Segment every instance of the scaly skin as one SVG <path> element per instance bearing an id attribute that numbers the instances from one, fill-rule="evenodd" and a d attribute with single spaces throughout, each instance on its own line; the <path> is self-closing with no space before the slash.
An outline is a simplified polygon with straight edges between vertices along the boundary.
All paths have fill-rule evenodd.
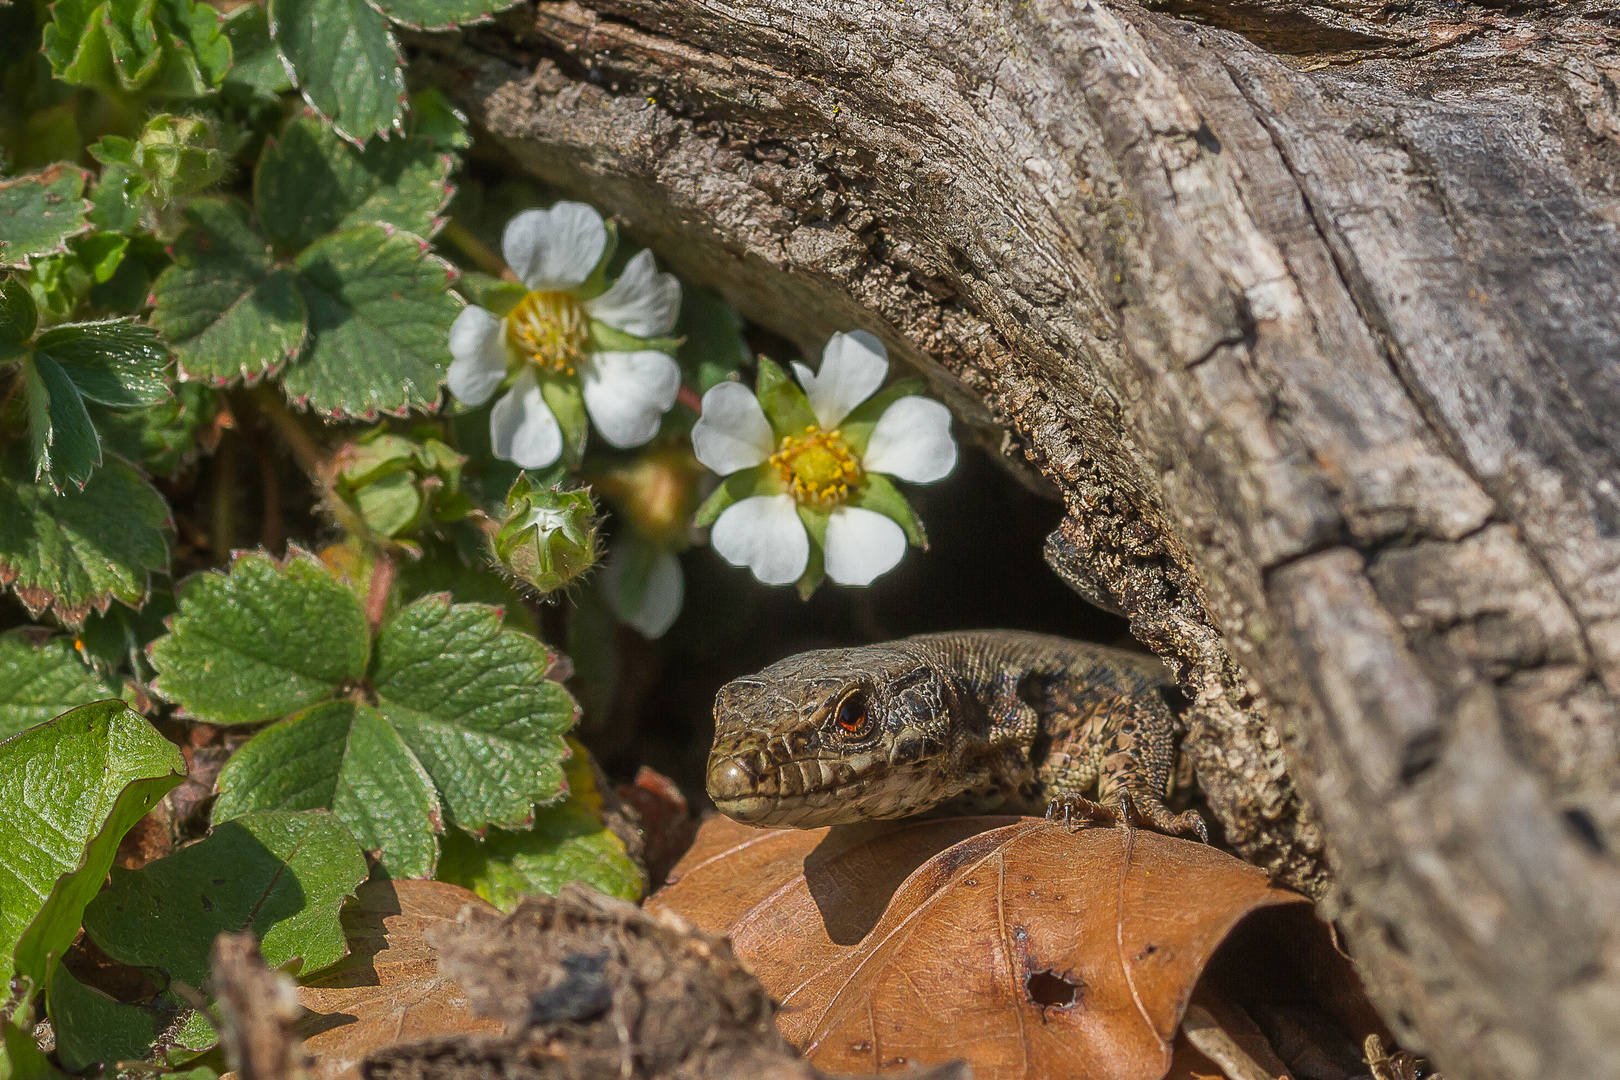
<path id="1" fill-rule="evenodd" d="M 1003 810 L 1144 824 L 1164 833 L 1208 837 L 1197 813 L 1174 814 L 1164 803 L 1182 725 L 1166 698 L 1175 691 L 1155 660 L 1120 650 L 1024 632 L 993 630 L 922 635 L 884 644 L 801 653 L 723 687 L 716 698 L 716 736 L 708 767 L 708 792 L 723 813 L 750 824 L 804 828 L 907 816 L 939 808 L 963 812 Z"/>

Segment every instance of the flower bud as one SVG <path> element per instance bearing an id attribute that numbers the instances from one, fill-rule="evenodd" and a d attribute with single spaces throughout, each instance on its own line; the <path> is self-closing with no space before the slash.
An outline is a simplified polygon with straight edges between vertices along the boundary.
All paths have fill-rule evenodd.
<path id="1" fill-rule="evenodd" d="M 157 202 L 163 203 L 204 190 L 223 178 L 229 162 L 228 155 L 218 148 L 214 126 L 204 118 L 160 114 L 147 122 L 137 141 L 136 162 L 147 178 Z"/>
<path id="2" fill-rule="evenodd" d="M 558 589 L 587 571 L 598 557 L 595 509 L 588 490 L 566 491 L 537 485 L 522 473 L 507 496 L 505 517 L 491 540 L 494 555 L 505 568 L 544 595 Z"/>

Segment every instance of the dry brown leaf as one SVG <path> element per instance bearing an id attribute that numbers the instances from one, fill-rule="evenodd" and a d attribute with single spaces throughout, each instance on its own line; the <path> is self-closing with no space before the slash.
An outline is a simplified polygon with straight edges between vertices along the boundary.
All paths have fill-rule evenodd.
<path id="1" fill-rule="evenodd" d="M 359 1080 L 358 1064 L 368 1053 L 396 1043 L 446 1034 L 501 1031 L 501 1021 L 475 1015 L 459 985 L 440 973 L 437 952 L 422 937 L 431 926 L 453 923 L 465 904 L 496 915 L 495 909 L 468 889 L 435 881 L 369 882 L 358 889 L 356 899 L 344 907 L 341 918 L 351 951 L 349 957 L 316 975 L 298 990 L 299 1002 L 311 1012 L 295 1026 L 315 1062 L 310 1074 L 313 1080 Z"/>
<path id="2" fill-rule="evenodd" d="M 1264 873 L 1208 846 L 1137 830 L 1094 828 L 1074 832 L 1039 820 L 1003 817 L 946 819 L 813 830 L 758 830 L 720 818 L 711 820 L 648 908 L 675 911 L 710 933 L 729 933 L 736 953 L 783 1006 L 777 1025 L 814 1065 L 828 1072 L 867 1073 L 964 1057 L 978 1080 L 1042 1077 L 1048 1080 L 1157 1080 L 1169 1068 L 1176 1029 L 1204 966 L 1239 920 L 1264 907 L 1309 903 L 1299 895 L 1270 885 Z"/>

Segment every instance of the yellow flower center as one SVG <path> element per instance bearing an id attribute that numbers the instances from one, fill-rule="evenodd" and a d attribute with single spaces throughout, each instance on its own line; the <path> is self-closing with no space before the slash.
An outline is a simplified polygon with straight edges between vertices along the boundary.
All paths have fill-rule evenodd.
<path id="1" fill-rule="evenodd" d="M 506 337 L 510 347 L 546 371 L 573 376 L 587 349 L 588 329 L 586 315 L 580 303 L 570 293 L 531 291 L 506 317 Z"/>
<path id="2" fill-rule="evenodd" d="M 857 458 L 839 430 L 823 431 L 812 425 L 799 436 L 785 436 L 769 460 L 798 502 L 824 507 L 840 506 L 859 488 L 864 479 L 864 472 Z"/>

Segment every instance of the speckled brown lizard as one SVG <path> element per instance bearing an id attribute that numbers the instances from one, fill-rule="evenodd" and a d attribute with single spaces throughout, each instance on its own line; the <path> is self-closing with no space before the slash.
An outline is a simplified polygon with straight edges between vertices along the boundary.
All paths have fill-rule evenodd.
<path id="1" fill-rule="evenodd" d="M 1182 723 L 1169 701 L 1177 692 L 1155 659 L 1115 649 L 1030 633 L 995 630 L 922 635 L 884 644 L 801 653 L 722 687 L 715 702 L 716 735 L 707 770 L 708 792 L 721 812 L 746 823 L 808 827 L 908 816 L 940 808 L 972 813 L 994 809 L 1146 825 L 1166 834 L 1208 836 L 1196 812 L 1173 813 L 1165 804 Z"/>

